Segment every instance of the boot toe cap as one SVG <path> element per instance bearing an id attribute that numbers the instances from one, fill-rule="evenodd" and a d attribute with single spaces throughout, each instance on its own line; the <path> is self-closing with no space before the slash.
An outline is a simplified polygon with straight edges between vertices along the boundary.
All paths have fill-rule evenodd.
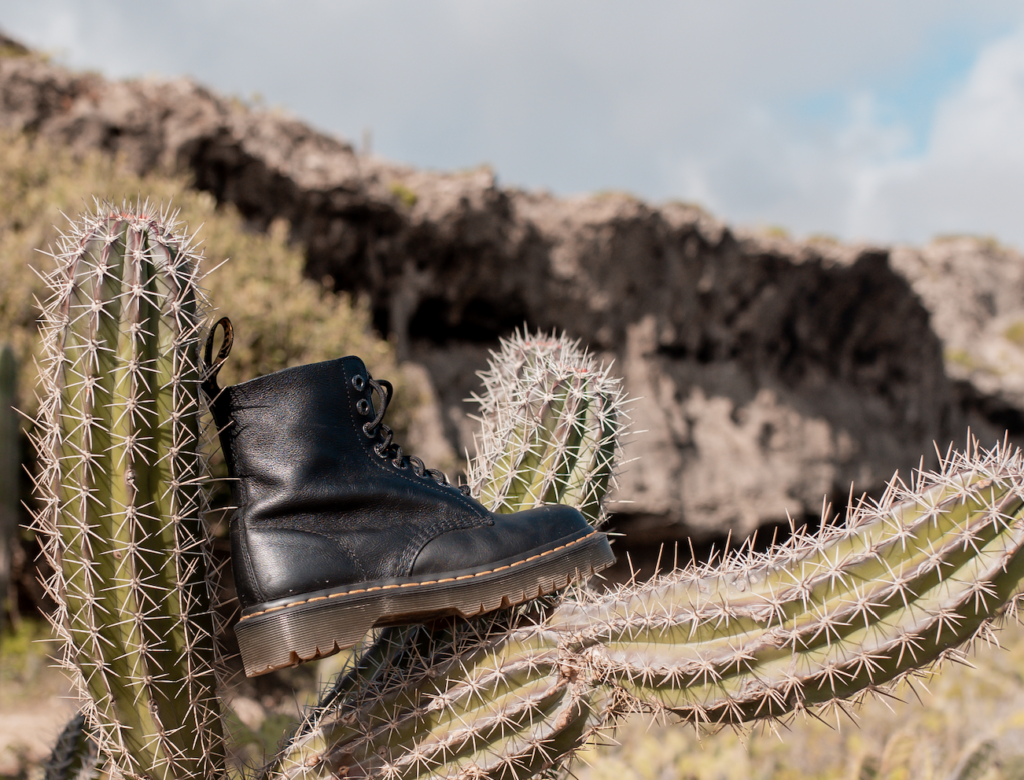
<path id="1" fill-rule="evenodd" d="M 592 531 L 580 511 L 568 506 L 553 504 L 513 514 L 492 514 L 493 524 L 444 532 L 426 543 L 419 552 L 409 572 L 410 577 L 475 570 L 492 565 L 503 565 L 545 553 L 589 535 Z"/>

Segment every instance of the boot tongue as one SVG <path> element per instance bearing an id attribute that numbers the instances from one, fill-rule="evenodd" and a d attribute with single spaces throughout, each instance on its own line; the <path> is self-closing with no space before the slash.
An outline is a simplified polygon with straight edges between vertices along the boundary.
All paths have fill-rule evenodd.
<path id="1" fill-rule="evenodd" d="M 363 361 L 359 356 L 351 355 L 340 359 L 344 363 L 347 373 L 352 375 L 361 374 L 366 378 L 370 375 Z"/>
<path id="2" fill-rule="evenodd" d="M 450 483 L 444 473 L 436 469 L 427 468 L 420 458 L 403 453 L 401 446 L 394 441 L 392 430 L 383 422 L 393 394 L 393 385 L 386 380 L 374 380 L 359 357 L 351 356 L 346 359 L 346 372 L 351 378 L 352 385 L 360 396 L 360 402 L 368 397 L 374 410 L 374 417 L 376 430 L 374 438 L 384 447 L 388 456 L 411 463 L 418 475 L 433 479 L 437 484 L 455 489 L 464 495 L 469 497 L 468 486 L 455 486 Z M 379 404 L 373 407 L 373 398 L 376 394 Z"/>

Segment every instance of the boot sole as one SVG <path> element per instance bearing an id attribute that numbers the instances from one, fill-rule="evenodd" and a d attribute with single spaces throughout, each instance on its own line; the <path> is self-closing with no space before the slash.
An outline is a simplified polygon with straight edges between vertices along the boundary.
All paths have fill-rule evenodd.
<path id="1" fill-rule="evenodd" d="M 519 604 L 556 591 L 609 567 L 615 560 L 605 534 L 594 531 L 585 536 L 535 550 L 518 559 L 502 561 L 482 568 L 422 577 L 364 583 L 261 604 L 246 610 L 234 628 L 247 677 L 252 677 L 330 655 L 353 646 L 375 626 L 415 624 L 448 615 L 470 617 Z"/>

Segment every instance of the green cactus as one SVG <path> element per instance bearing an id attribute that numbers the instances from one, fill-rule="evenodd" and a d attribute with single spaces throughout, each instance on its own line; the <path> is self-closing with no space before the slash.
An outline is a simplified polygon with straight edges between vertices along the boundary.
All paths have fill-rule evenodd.
<path id="1" fill-rule="evenodd" d="M 18 526 L 20 458 L 20 431 L 15 410 L 17 387 L 17 365 L 13 350 L 10 345 L 3 345 L 0 349 L 0 632 L 4 629 L 5 615 L 12 606 L 8 604 L 13 547 Z"/>
<path id="2" fill-rule="evenodd" d="M 477 440 L 477 457 L 470 463 L 469 482 L 473 493 L 494 512 L 513 513 L 545 503 L 565 503 L 579 508 L 594 527 L 604 523 L 603 500 L 613 479 L 613 469 L 623 428 L 624 397 L 618 379 L 613 379 L 575 342 L 562 337 L 518 333 L 503 342 L 501 351 L 493 356 L 489 370 L 481 373 L 485 393 L 477 397 L 483 429 Z"/>
<path id="3" fill-rule="evenodd" d="M 67 648 L 64 660 L 83 697 L 87 719 L 107 761 L 125 777 L 163 780 L 217 776 L 224 769 L 219 704 L 215 694 L 215 661 L 207 544 L 202 519 L 206 468 L 201 453 L 199 338 L 205 315 L 197 256 L 166 214 L 155 217 L 145 207 L 110 209 L 86 218 L 62 239 L 56 271 L 47 279 L 53 294 L 44 307 L 44 360 L 36 443 L 43 469 L 37 481 L 41 507 L 35 525 L 47 539 L 45 551 L 57 574 L 47 587 L 60 606 L 52 622 Z"/>
<path id="4" fill-rule="evenodd" d="M 584 743 L 631 713 L 676 717 L 699 729 L 785 718 L 798 711 L 843 707 L 963 653 L 977 637 L 988 637 L 1000 616 L 1015 613 L 1024 566 L 1024 455 L 1000 447 L 988 452 L 974 447 L 908 486 L 895 480 L 880 501 L 852 507 L 844 525 L 824 524 L 818 535 L 798 535 L 764 555 L 745 549 L 716 564 L 676 569 L 652 580 L 598 593 L 583 588 L 480 618 L 382 630 L 304 720 L 259 776 L 271 780 L 347 777 L 526 777 L 562 766 Z M 203 588 L 202 461 L 198 451 L 197 272 L 185 244 L 140 214 L 93 218 L 67 243 L 47 314 L 50 354 L 38 443 L 46 469 L 39 479 L 46 501 L 38 524 L 50 532 L 50 557 L 63 567 L 51 589 L 63 601 L 58 623 L 89 704 L 87 709 L 103 756 L 126 777 L 205 777 L 226 772 L 212 685 L 214 658 L 209 591 Z M 547 500 L 572 503 L 598 525 L 624 425 L 618 383 L 569 340 L 519 336 L 506 343 L 485 377 L 483 436 L 469 474 L 479 496 L 497 511 L 515 511 Z"/>

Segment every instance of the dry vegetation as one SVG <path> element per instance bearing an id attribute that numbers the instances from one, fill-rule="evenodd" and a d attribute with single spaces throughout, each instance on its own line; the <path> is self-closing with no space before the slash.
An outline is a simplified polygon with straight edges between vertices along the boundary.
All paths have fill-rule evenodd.
<path id="1" fill-rule="evenodd" d="M 287 225 L 279 222 L 266 234 L 248 231 L 241 216 L 231 206 L 218 206 L 210 195 L 190 190 L 186 178 L 167 174 L 136 176 L 114 159 L 96 153 L 77 160 L 67 152 L 21 136 L 0 135 L 0 325 L 0 341 L 12 341 L 24 365 L 34 350 L 37 309 L 34 299 L 44 293 L 37 272 L 47 270 L 53 261 L 40 251 L 54 245 L 60 226 L 81 212 L 95 209 L 95 200 L 120 203 L 127 198 L 147 199 L 157 208 L 168 205 L 196 233 L 211 267 L 229 258 L 228 263 L 209 277 L 209 294 L 219 314 L 228 314 L 235 324 L 236 338 L 233 356 L 222 377 L 227 384 L 286 367 L 358 353 L 381 376 L 393 377 L 396 372 L 392 347 L 371 332 L 366 307 L 324 290 L 320 283 L 302 277 L 302 253 L 287 243 Z M 21 386 L 33 386 L 27 376 Z"/>

